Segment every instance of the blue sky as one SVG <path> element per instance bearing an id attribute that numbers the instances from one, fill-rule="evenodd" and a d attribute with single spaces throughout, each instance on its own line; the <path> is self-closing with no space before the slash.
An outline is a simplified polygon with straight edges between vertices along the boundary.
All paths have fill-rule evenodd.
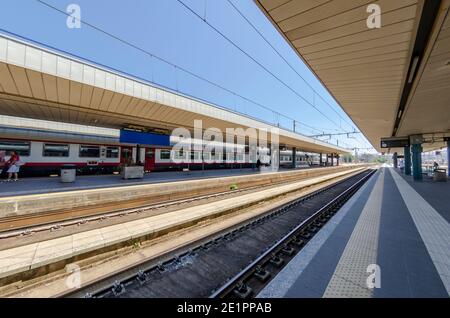
<path id="1" fill-rule="evenodd" d="M 262 13 L 251 0 L 230 0 L 257 28 L 310 85 L 327 101 L 328 105 L 313 93 L 312 89 L 290 68 L 238 13 L 227 0 L 181 0 L 287 84 L 332 120 L 326 118 L 278 81 L 175 0 L 131 0 L 126 2 L 117 0 L 41 0 L 64 11 L 70 3 L 78 4 L 81 9 L 81 20 L 91 24 L 141 48 L 237 93 L 299 121 L 300 132 L 306 135 L 317 134 L 321 132 L 340 132 L 353 130 L 354 125 Z M 0 28 L 38 42 L 129 74 L 255 117 L 290 128 L 292 121 L 211 85 L 104 34 L 82 23 L 80 29 L 71 29 L 66 26 L 67 16 L 48 7 L 36 0 L 3 0 L 0 15 Z M 349 139 L 345 136 L 338 137 L 340 146 L 366 148 L 370 144 L 360 135 L 355 139 Z M 301 123 L 317 128 L 312 130 Z"/>

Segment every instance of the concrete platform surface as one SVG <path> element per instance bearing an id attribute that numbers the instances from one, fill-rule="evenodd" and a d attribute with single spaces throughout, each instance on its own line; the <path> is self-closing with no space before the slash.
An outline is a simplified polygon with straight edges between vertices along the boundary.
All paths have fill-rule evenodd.
<path id="1" fill-rule="evenodd" d="M 411 178 L 392 168 L 382 168 L 367 182 L 313 238 L 291 262 L 281 271 L 257 297 L 332 297 L 343 298 L 354 297 L 361 298 L 410 297 L 450 297 L 450 183 L 436 183 L 426 180 L 422 182 L 413 182 Z"/>

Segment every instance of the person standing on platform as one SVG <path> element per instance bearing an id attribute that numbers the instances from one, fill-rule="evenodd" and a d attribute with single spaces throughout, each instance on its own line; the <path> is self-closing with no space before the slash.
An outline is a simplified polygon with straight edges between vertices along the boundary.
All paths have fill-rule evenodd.
<path id="1" fill-rule="evenodd" d="M 10 159 L 5 163 L 9 166 L 8 171 L 7 169 L 8 177 L 7 182 L 11 181 L 11 178 L 13 174 L 14 176 L 14 181 L 18 181 L 18 175 L 20 168 L 20 158 L 16 151 L 12 151 Z"/>
<path id="2" fill-rule="evenodd" d="M 433 163 L 433 171 L 437 171 L 435 170 L 439 169 L 439 165 L 435 160 Z"/>

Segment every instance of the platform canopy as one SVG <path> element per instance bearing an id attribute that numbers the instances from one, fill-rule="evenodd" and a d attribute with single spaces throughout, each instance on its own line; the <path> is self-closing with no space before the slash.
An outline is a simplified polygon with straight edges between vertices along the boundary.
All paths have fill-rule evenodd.
<path id="1" fill-rule="evenodd" d="M 0 35 L 0 114 L 70 123 L 113 128 L 136 128 L 157 130 L 169 133 L 175 128 L 181 127 L 193 130 L 194 120 L 203 120 L 203 129 L 214 127 L 226 132 L 226 128 L 246 128 L 268 129 L 275 128 L 264 122 L 204 102 L 112 71 L 11 37 Z M 279 139 L 280 145 L 297 148 L 302 151 L 343 154 L 350 151 L 285 129 L 280 129 Z"/>
<path id="2" fill-rule="evenodd" d="M 386 151 L 379 146 L 382 137 L 398 137 L 424 134 L 426 143 L 422 145 L 426 151 L 444 146 L 441 137 L 450 135 L 450 29 L 449 0 L 377 0 L 255 0 L 256 3 L 294 50 L 316 75 L 343 109 L 351 118 L 377 150 Z M 371 14 L 377 12 L 367 6 L 372 4 L 380 5 L 381 28 L 369 28 L 367 21 Z M 369 22 L 376 22 L 370 18 Z"/>

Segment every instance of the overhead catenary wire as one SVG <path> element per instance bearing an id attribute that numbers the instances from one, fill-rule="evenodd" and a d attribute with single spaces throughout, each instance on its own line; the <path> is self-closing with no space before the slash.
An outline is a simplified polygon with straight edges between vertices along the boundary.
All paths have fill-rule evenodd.
<path id="1" fill-rule="evenodd" d="M 149 56 L 169 65 L 213 86 L 218 88 L 242 99 L 274 113 L 280 116 L 289 120 L 294 121 L 301 124 L 306 127 L 315 131 L 322 131 L 323 129 L 312 126 L 305 123 L 301 121 L 288 116 L 282 114 L 269 107 L 240 94 L 210 80 L 189 70 L 170 61 L 155 54 L 132 43 L 107 31 L 106 31 L 95 25 L 83 19 L 82 23 L 99 32 L 139 51 Z M 62 10 L 42 0 L 35 0 L 39 3 L 60 13 L 64 15 L 69 16 L 69 14 Z M 200 17 L 203 20 L 204 19 Z"/>
<path id="2" fill-rule="evenodd" d="M 156 59 L 186 73 L 211 85 L 221 89 L 231 94 L 235 97 L 239 97 L 244 100 L 256 105 L 273 113 L 276 118 L 282 117 L 302 125 L 308 128 L 312 131 L 316 131 L 321 132 L 325 130 L 338 130 L 331 128 L 320 128 L 314 127 L 303 122 L 280 113 L 267 106 L 260 103 L 254 100 L 244 96 L 210 80 L 199 75 L 187 69 L 154 54 L 140 47 L 102 29 L 90 23 L 83 19 L 84 24 L 102 33 L 138 50 L 150 56 L 151 59 L 155 58 Z M 67 13 L 41 0 L 35 0 L 38 2 L 67 16 L 70 16 Z M 303 97 L 299 96 L 301 98 L 306 102 L 315 108 L 312 104 Z M 333 123 L 343 131 L 342 127 L 341 127 L 332 121 Z M 280 126 L 279 122 L 273 125 L 281 127 Z M 178 79 L 176 85 L 177 86 L 176 90 L 178 91 Z M 314 93 L 323 99 L 317 92 Z M 234 100 L 235 109 L 236 111 L 236 103 Z M 205 11 L 206 9 L 206 0 L 205 2 Z"/>
<path id="3" fill-rule="evenodd" d="M 320 99 L 336 113 L 339 117 L 342 120 L 348 125 L 353 128 L 355 126 L 350 123 L 335 110 L 322 96 L 322 95 L 317 92 L 306 80 L 295 68 L 275 47 L 264 35 L 245 15 L 233 2 L 232 0 L 227 0 L 230 5 L 253 29 L 273 50 L 289 67 L 293 71 L 300 77 L 303 81 L 314 93 L 313 97 L 317 95 Z M 357 136 L 360 142 L 366 145 L 368 145 L 367 141 L 362 138 L 362 136 Z M 339 130 L 335 129 L 329 128 L 329 130 Z"/>
<path id="4" fill-rule="evenodd" d="M 328 130 L 345 131 L 342 127 L 341 123 L 342 121 L 352 128 L 356 128 L 353 124 L 348 122 L 346 118 L 342 116 L 324 99 L 322 95 L 317 92 L 306 80 L 295 68 L 270 42 L 262 33 L 238 8 L 231 0 L 227 0 L 228 2 L 235 10 L 254 30 L 273 50 L 289 67 L 290 69 L 294 71 L 313 92 L 313 99 L 317 95 L 327 106 L 331 108 L 336 115 L 340 118 L 340 123 L 339 125 L 333 122 L 339 129 L 328 128 Z M 193 14 L 197 15 L 193 10 L 179 0 L 177 0 L 190 10 Z M 315 102 L 312 104 L 307 102 L 311 106 L 318 111 L 323 115 L 315 106 Z M 359 139 L 364 145 L 368 142 L 363 139 Z M 216 29 L 209 23 L 204 19 L 202 20 L 209 25 L 214 29 Z M 219 32 L 222 36 L 224 35 Z M 294 126 L 295 128 L 295 121 Z"/>
<path id="5" fill-rule="evenodd" d="M 222 37 L 233 46 L 240 51 L 251 60 L 266 72 L 278 81 L 306 103 L 312 107 L 318 112 L 325 118 L 338 127 L 342 128 L 334 121 L 330 117 L 325 114 L 313 104 L 300 94 L 297 91 L 284 81 L 251 55 L 243 49 L 227 36 L 213 25 L 206 20 L 205 20 L 196 12 L 190 7 L 180 0 L 176 0 L 191 13 L 199 19 L 206 24 L 213 30 Z"/>
<path id="6" fill-rule="evenodd" d="M 273 50 L 285 63 L 291 70 L 295 72 L 312 91 L 316 95 L 328 106 L 348 125 L 353 128 L 353 125 L 350 123 L 343 117 L 318 93 L 295 68 L 275 47 L 250 20 L 246 17 L 243 13 L 231 0 L 227 0 L 228 2 L 234 9 L 252 28 Z"/>

